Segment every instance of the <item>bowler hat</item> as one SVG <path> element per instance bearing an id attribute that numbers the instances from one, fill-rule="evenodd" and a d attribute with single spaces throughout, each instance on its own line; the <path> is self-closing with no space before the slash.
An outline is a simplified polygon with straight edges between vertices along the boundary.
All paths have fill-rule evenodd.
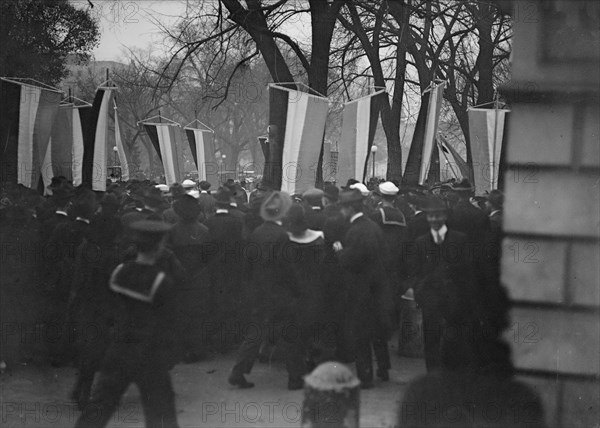
<path id="1" fill-rule="evenodd" d="M 177 199 L 173 204 L 173 209 L 178 216 L 185 220 L 193 220 L 197 218 L 201 211 L 201 208 L 196 199 L 192 196 L 186 194 Z"/>
<path id="2" fill-rule="evenodd" d="M 174 183 L 170 186 L 169 191 L 170 195 L 175 199 L 180 197 L 186 194 L 186 191 L 184 187 L 179 183 Z"/>
<path id="3" fill-rule="evenodd" d="M 324 196 L 328 198 L 333 201 L 337 201 L 339 196 L 339 188 L 333 184 L 331 183 L 326 183 L 323 190 L 324 192 Z"/>
<path id="4" fill-rule="evenodd" d="M 504 198 L 503 194 L 501 191 L 494 189 L 488 194 L 486 199 L 495 207 L 502 207 Z"/>
<path id="5" fill-rule="evenodd" d="M 163 197 L 162 191 L 157 187 L 152 187 L 147 188 L 143 195 L 143 199 L 144 203 L 151 207 L 155 207 L 160 206 L 166 204 L 166 202 Z"/>
<path id="6" fill-rule="evenodd" d="M 359 181 L 353 178 L 349 178 L 351 179 L 348 179 L 346 185 L 341 187 L 343 188 L 341 189 L 347 190 L 351 188 L 351 186 L 357 183 L 359 183 Z"/>
<path id="7" fill-rule="evenodd" d="M 352 204 L 358 202 L 362 202 L 363 196 L 359 189 L 351 189 L 349 190 L 345 190 L 340 193 L 338 204 L 343 205 L 347 205 Z"/>
<path id="8" fill-rule="evenodd" d="M 423 207 L 423 211 L 428 212 L 444 212 L 448 210 L 448 208 L 444 200 L 437 196 L 430 196 L 425 202 Z"/>
<path id="9" fill-rule="evenodd" d="M 135 232 L 134 237 L 134 241 L 138 243 L 156 241 L 166 234 L 170 230 L 172 226 L 161 221 L 151 220 L 138 220 L 140 221 L 135 221 L 129 225 L 130 229 Z"/>
<path id="10" fill-rule="evenodd" d="M 321 203 L 321 199 L 324 194 L 324 191 L 320 189 L 315 188 L 311 188 L 306 191 L 302 194 L 303 199 L 307 201 L 309 204 L 313 205 L 317 205 Z"/>
<path id="11" fill-rule="evenodd" d="M 293 203 L 291 197 L 288 193 L 281 191 L 273 191 L 263 202 L 261 206 L 260 213 L 261 218 L 266 221 L 278 221 L 285 217 Z"/>
<path id="12" fill-rule="evenodd" d="M 70 181 L 63 177 L 54 177 L 51 184 L 47 188 L 52 191 L 54 198 L 61 199 L 68 199 L 75 196 L 75 189 Z"/>
<path id="13" fill-rule="evenodd" d="M 232 192 L 226 187 L 220 187 L 214 196 L 217 205 L 222 206 L 229 206 L 232 200 Z"/>

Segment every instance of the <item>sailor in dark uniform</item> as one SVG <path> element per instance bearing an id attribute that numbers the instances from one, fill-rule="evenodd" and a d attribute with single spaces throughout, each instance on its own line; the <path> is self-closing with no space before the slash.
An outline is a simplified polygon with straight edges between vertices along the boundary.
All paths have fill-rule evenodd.
<path id="1" fill-rule="evenodd" d="M 169 275 L 157 265 L 165 243 L 166 234 L 170 227 L 162 222 L 144 220 L 130 225 L 136 234 L 138 253 L 135 260 L 121 264 L 112 272 L 109 287 L 117 296 L 115 308 L 115 332 L 113 340 L 102 363 L 102 367 L 90 400 L 77 422 L 76 427 L 105 427 L 119 404 L 121 397 L 131 383 L 135 382 L 139 388 L 147 427 L 177 427 L 174 395 L 169 370 L 177 360 L 172 354 L 174 330 L 178 327 L 172 324 L 173 312 L 171 305 L 175 297 L 173 282 Z"/>
<path id="2" fill-rule="evenodd" d="M 386 273 L 393 289 L 401 294 L 405 291 L 401 285 L 402 276 L 404 271 L 404 264 L 405 258 L 402 252 L 408 239 L 407 221 L 402 211 L 395 207 L 395 200 L 399 191 L 398 187 L 391 182 L 387 181 L 378 185 L 374 193 L 378 194 L 381 200 L 371 217 L 380 227 L 384 234 L 384 239 L 386 243 L 386 252 L 384 262 Z"/>

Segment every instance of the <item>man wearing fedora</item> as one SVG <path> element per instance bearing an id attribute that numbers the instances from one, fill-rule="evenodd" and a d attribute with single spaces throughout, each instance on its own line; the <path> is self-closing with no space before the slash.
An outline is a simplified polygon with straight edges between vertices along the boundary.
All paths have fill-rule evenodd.
<path id="1" fill-rule="evenodd" d="M 474 191 L 469 179 L 464 179 L 455 184 L 452 188 L 458 200 L 447 217 L 448 227 L 466 234 L 470 244 L 474 245 L 483 242 L 486 234 L 490 229 L 490 222 L 488 217 L 484 211 L 475 207 L 470 201 Z"/>
<path id="2" fill-rule="evenodd" d="M 210 192 L 211 183 L 204 180 L 199 182 L 199 188 L 200 190 L 198 198 L 198 202 L 201 208 L 204 218 L 207 219 L 211 217 L 215 214 L 216 206 L 216 202 L 214 196 Z"/>
<path id="3" fill-rule="evenodd" d="M 415 258 L 413 263 L 415 284 L 414 289 L 415 300 L 423 312 L 423 330 L 425 359 L 427 370 L 432 371 L 442 366 L 441 355 L 441 348 L 447 338 L 444 333 L 447 326 L 460 320 L 462 316 L 467 316 L 465 306 L 472 297 L 468 295 L 473 291 L 473 281 L 466 251 L 467 236 L 446 226 L 448 210 L 444 201 L 436 196 L 430 196 L 422 210 L 426 213 L 430 229 L 427 233 L 417 238 L 415 242 Z"/>
<path id="4" fill-rule="evenodd" d="M 209 231 L 209 242 L 206 248 L 206 254 L 209 263 L 208 272 L 210 279 L 210 291 L 209 298 L 212 315 L 211 319 L 215 324 L 211 331 L 221 336 L 212 338 L 217 340 L 219 351 L 225 351 L 228 345 L 220 334 L 228 328 L 232 328 L 231 324 L 240 319 L 241 291 L 241 282 L 243 267 L 241 247 L 243 236 L 243 225 L 242 220 L 231 213 L 231 205 L 232 195 L 230 190 L 223 186 L 217 192 L 215 196 L 216 204 L 216 211 L 214 215 L 206 220 L 205 224 Z"/>
<path id="5" fill-rule="evenodd" d="M 103 427 L 107 425 L 113 413 L 117 409 L 121 397 L 131 383 L 136 383 L 139 389 L 147 427 L 177 427 L 174 393 L 169 372 L 176 360 L 172 350 L 177 348 L 173 342 L 177 328 L 173 323 L 173 305 L 176 295 L 174 281 L 167 271 L 161 268 L 159 262 L 170 226 L 162 222 L 143 220 L 131 225 L 138 251 L 135 259 L 117 266 L 110 277 L 109 286 L 115 297 L 115 336 L 106 353 L 88 405 L 84 409 L 76 423 L 75 427 Z"/>
<path id="6" fill-rule="evenodd" d="M 363 213 L 363 196 L 358 189 L 344 191 L 340 195 L 339 203 L 342 215 L 350 225 L 341 242 L 334 244 L 348 291 L 348 326 L 355 354 L 357 373 L 362 388 L 372 388 L 373 382 L 372 351 L 377 359 L 377 376 L 384 381 L 389 379 L 390 360 L 387 342 L 391 323 L 389 316 L 391 309 L 386 303 L 390 303 L 386 296 L 386 282 L 383 253 L 385 244 L 381 229 Z"/>
<path id="7" fill-rule="evenodd" d="M 303 349 L 298 333 L 295 309 L 300 295 L 289 258 L 286 258 L 283 251 L 290 242 L 287 231 L 282 225 L 282 221 L 293 203 L 291 197 L 285 192 L 275 191 L 268 196 L 261 205 L 260 214 L 264 222 L 249 235 L 244 254 L 247 262 L 252 306 L 252 322 L 246 326 L 249 330 L 239 350 L 239 355 L 228 379 L 230 384 L 242 388 L 249 388 L 255 385 L 246 380 L 244 375 L 249 373 L 259 353 L 260 347 L 265 340 L 274 342 L 280 340 L 284 346 L 288 376 L 288 389 L 294 390 L 303 388 L 302 376 L 306 373 Z"/>

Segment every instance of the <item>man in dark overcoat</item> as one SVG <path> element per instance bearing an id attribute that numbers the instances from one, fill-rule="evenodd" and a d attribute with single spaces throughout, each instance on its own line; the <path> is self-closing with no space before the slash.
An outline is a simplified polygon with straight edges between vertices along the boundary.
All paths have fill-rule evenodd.
<path id="1" fill-rule="evenodd" d="M 474 206 L 469 200 L 473 194 L 473 188 L 468 179 L 464 179 L 457 183 L 452 188 L 456 195 L 458 200 L 449 213 L 447 221 L 448 227 L 452 229 L 463 233 L 467 235 L 468 240 L 471 245 L 477 245 L 483 242 L 486 234 L 490 229 L 490 221 L 488 215 L 482 210 Z"/>
<path id="2" fill-rule="evenodd" d="M 212 339 L 219 341 L 217 345 L 220 351 L 225 351 L 230 344 L 226 341 L 235 340 L 234 336 L 223 336 L 224 331 L 230 331 L 240 319 L 241 305 L 241 279 L 243 268 L 242 252 L 243 226 L 242 220 L 231 213 L 231 204 L 232 196 L 230 190 L 225 187 L 220 187 L 215 196 L 217 210 L 214 215 L 206 220 L 205 224 L 209 232 L 209 240 L 205 252 L 209 264 L 208 273 L 210 280 L 210 293 L 209 298 L 211 310 L 210 319 L 212 324 L 207 326 L 206 331 L 209 336 L 218 335 Z"/>
<path id="3" fill-rule="evenodd" d="M 290 260 L 285 257 L 283 251 L 289 242 L 288 235 L 281 222 L 292 205 L 292 199 L 287 193 L 277 191 L 270 194 L 261 205 L 261 212 L 264 222 L 251 233 L 245 246 L 244 252 L 247 263 L 251 289 L 252 321 L 246 328 L 251 328 L 240 347 L 238 359 L 231 372 L 228 380 L 230 384 L 243 388 L 253 387 L 253 383 L 247 381 L 243 375 L 250 373 L 263 341 L 276 342 L 281 340 L 285 352 L 288 375 L 288 389 L 293 390 L 303 388 L 302 377 L 306 372 L 303 350 L 297 328 L 296 307 L 300 293 L 297 287 Z"/>
<path id="4" fill-rule="evenodd" d="M 353 342 L 356 360 L 357 374 L 363 388 L 369 388 L 373 386 L 372 347 L 377 360 L 377 376 L 383 380 L 389 379 L 390 360 L 387 342 L 391 325 L 389 316 L 392 308 L 389 304 L 393 303 L 389 297 L 389 285 L 385 277 L 384 254 L 385 243 L 381 229 L 363 213 L 363 197 L 357 189 L 342 192 L 339 202 L 342 215 L 350 224 L 341 243 L 334 244 L 347 286 L 348 298 L 348 326 Z"/>
<path id="5" fill-rule="evenodd" d="M 446 226 L 448 208 L 440 197 L 431 196 L 424 208 L 430 228 L 429 232 L 419 237 L 415 242 L 415 257 L 413 267 L 415 299 L 423 314 L 423 330 L 425 359 L 427 370 L 431 371 L 441 366 L 441 347 L 445 345 L 444 340 L 448 338 L 445 333 L 449 326 L 466 325 L 471 309 L 470 304 L 477 294 L 475 288 L 476 283 L 473 273 L 473 269 L 466 248 L 467 236 Z M 456 354 L 460 353 L 458 348 Z"/>

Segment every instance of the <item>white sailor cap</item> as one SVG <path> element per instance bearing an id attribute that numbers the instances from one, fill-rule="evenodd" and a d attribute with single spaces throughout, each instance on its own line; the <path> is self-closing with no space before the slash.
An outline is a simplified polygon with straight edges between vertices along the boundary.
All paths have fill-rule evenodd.
<path id="1" fill-rule="evenodd" d="M 186 188 L 194 187 L 195 185 L 194 181 L 190 180 L 191 179 L 187 179 L 183 181 L 182 185 L 185 189 Z"/>
<path id="2" fill-rule="evenodd" d="M 187 194 L 197 199 L 199 198 L 200 194 L 201 193 L 197 190 L 191 190 L 187 192 Z"/>
<path id="3" fill-rule="evenodd" d="M 395 196 L 399 192 L 399 188 L 393 183 L 389 181 L 386 181 L 386 182 L 379 184 L 379 193 L 382 195 Z"/>
<path id="4" fill-rule="evenodd" d="M 164 193 L 168 193 L 169 191 L 169 186 L 168 186 L 165 184 L 159 184 L 154 186 L 159 190 Z"/>
<path id="5" fill-rule="evenodd" d="M 360 191 L 363 196 L 368 196 L 370 192 L 369 191 L 367 187 L 362 183 L 355 183 L 350 186 L 350 189 L 356 189 Z"/>

